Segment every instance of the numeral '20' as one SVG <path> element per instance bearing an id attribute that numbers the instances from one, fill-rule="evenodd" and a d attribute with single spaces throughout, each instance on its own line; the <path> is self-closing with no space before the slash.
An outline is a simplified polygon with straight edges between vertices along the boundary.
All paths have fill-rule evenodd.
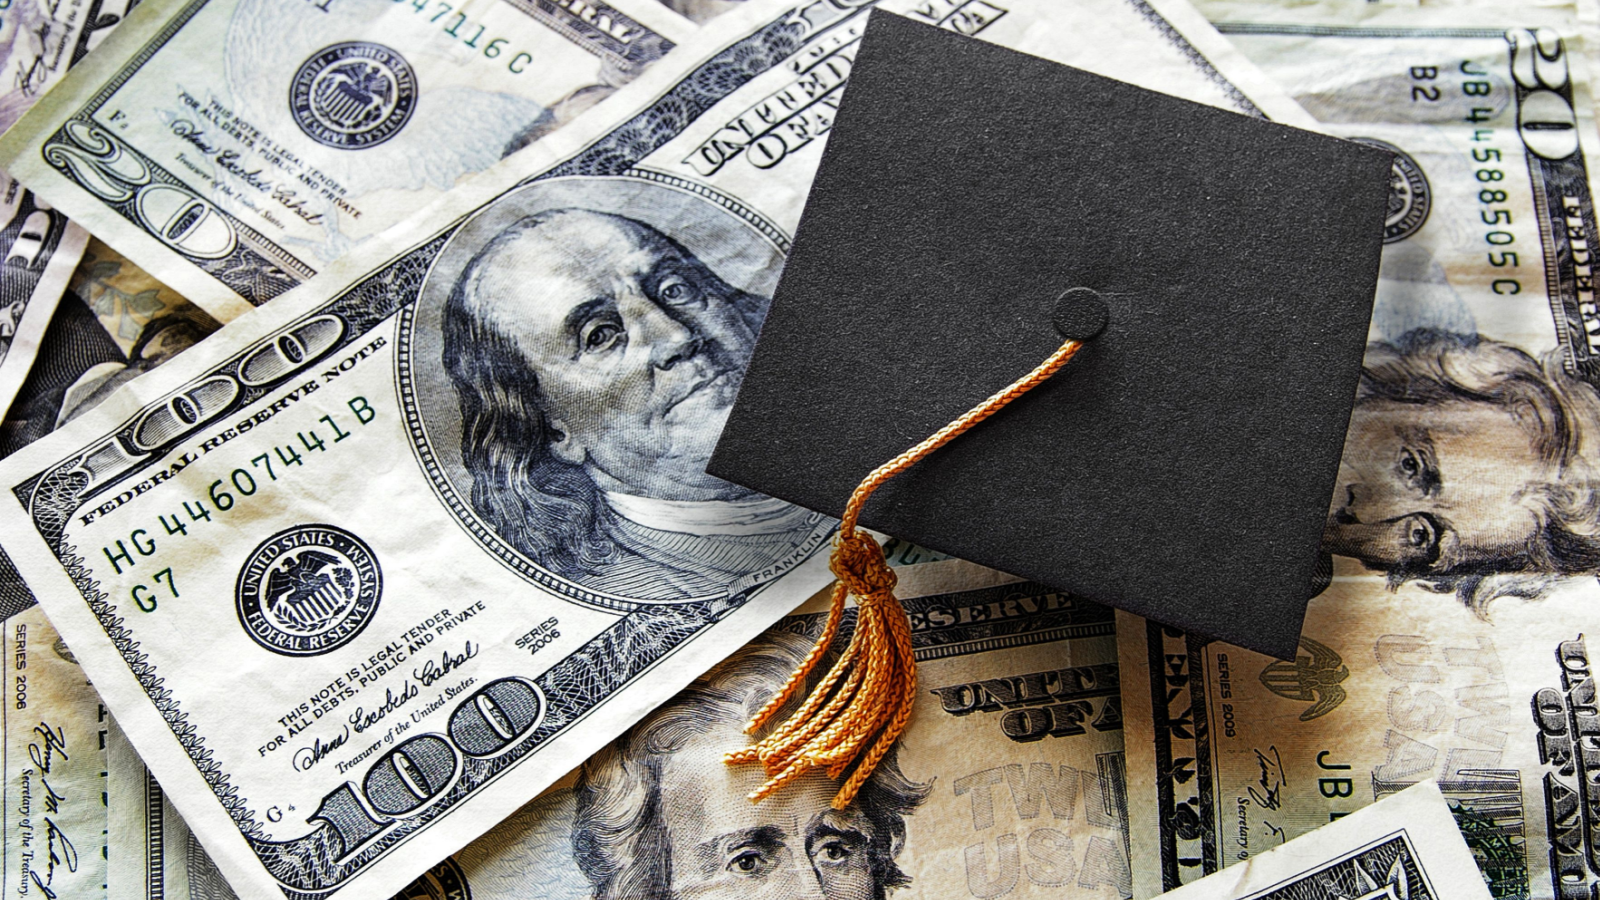
<path id="1" fill-rule="evenodd" d="M 179 185 L 153 182 L 153 168 L 138 154 L 96 123 L 76 119 L 66 122 L 58 136 L 45 144 L 41 152 L 46 161 L 72 178 L 77 185 L 105 201 L 118 204 L 130 201 L 138 221 L 148 232 L 179 253 L 200 259 L 218 259 L 228 256 L 238 243 L 234 227 L 215 206 Z"/>
<path id="2" fill-rule="evenodd" d="M 1506 37 L 1511 46 L 1511 66 L 1514 79 L 1525 92 L 1519 101 L 1518 133 L 1527 149 L 1538 156 L 1550 160 L 1565 159 L 1578 151 L 1577 119 L 1568 96 L 1569 73 L 1562 40 L 1551 32 L 1534 33 L 1524 30 L 1513 30 Z"/>

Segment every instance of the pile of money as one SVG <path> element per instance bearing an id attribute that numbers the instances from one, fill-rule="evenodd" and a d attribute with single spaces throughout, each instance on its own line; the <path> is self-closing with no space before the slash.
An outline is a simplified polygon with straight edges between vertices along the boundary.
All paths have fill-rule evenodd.
<path id="1" fill-rule="evenodd" d="M 12 85 L 0 110 L 5 261 L 0 272 L 0 890 L 22 898 L 822 898 L 1237 897 L 1600 898 L 1600 711 L 1586 637 L 1600 624 L 1600 323 L 1593 270 L 1600 16 L 1590 3 L 1462 4 L 1278 0 L 723 0 L 18 0 L 0 9 Z M 757 805 L 745 799 L 765 776 L 721 761 L 823 632 L 835 521 L 704 473 L 778 280 L 869 13 L 877 8 L 1189 100 L 1380 146 L 1394 154 L 1383 260 L 1361 383 L 1322 543 L 1327 564 L 1294 660 L 1274 660 L 889 538 L 922 685 L 907 730 L 847 810 L 829 807 L 837 785 L 817 770 Z"/>

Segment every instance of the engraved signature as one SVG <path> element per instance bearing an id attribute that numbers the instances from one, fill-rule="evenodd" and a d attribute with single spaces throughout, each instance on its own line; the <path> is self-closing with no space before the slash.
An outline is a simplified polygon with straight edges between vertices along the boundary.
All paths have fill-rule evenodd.
<path id="1" fill-rule="evenodd" d="M 42 720 L 32 731 L 41 737 L 41 742 L 30 743 L 28 748 L 29 758 L 42 773 L 49 773 L 55 757 L 58 753 L 62 761 L 70 758 L 66 752 L 66 742 L 64 732 L 61 728 L 54 728 Z"/>
<path id="2" fill-rule="evenodd" d="M 40 776 L 40 782 L 46 792 L 44 803 L 45 809 L 47 813 L 54 813 L 59 811 L 61 801 L 65 800 L 66 796 L 58 792 L 49 784 L 48 780 Z"/>
<path id="3" fill-rule="evenodd" d="M 310 210 L 304 199 L 299 199 L 295 190 L 280 185 L 272 191 L 272 197 L 286 209 L 296 215 L 308 224 L 320 224 L 323 219 L 323 214 Z"/>
<path id="4" fill-rule="evenodd" d="M 79 864 L 78 852 L 63 830 L 48 817 L 44 819 L 46 835 L 47 861 L 45 877 L 41 883 L 36 869 L 30 872 L 36 885 L 47 891 L 53 879 L 57 865 L 64 864 L 69 872 L 76 872 Z"/>
<path id="5" fill-rule="evenodd" d="M 210 158 L 223 170 L 239 178 L 247 185 L 263 193 L 267 193 L 284 208 L 309 224 L 321 224 L 324 214 L 309 209 L 306 200 L 300 198 L 294 189 L 281 185 L 275 185 L 263 176 L 261 169 L 247 169 L 243 163 L 241 154 L 233 150 L 224 150 L 208 140 L 206 132 L 198 125 L 188 119 L 179 119 L 172 122 L 169 129 L 177 136 Z"/>
<path id="6" fill-rule="evenodd" d="M 173 133 L 208 156 L 217 153 L 218 149 L 215 145 L 208 142 L 204 131 L 191 121 L 184 119 L 178 119 L 173 122 L 170 127 Z"/>
<path id="7" fill-rule="evenodd" d="M 1257 783 L 1261 789 L 1251 785 L 1248 790 L 1251 799 L 1264 809 L 1276 810 L 1282 807 L 1281 789 L 1287 782 L 1283 769 L 1279 752 L 1275 746 L 1269 746 L 1267 754 L 1257 749 L 1253 751 L 1261 773 Z"/>
<path id="8" fill-rule="evenodd" d="M 312 745 L 301 748 L 295 752 L 292 765 L 296 771 L 307 771 L 347 742 L 350 735 L 350 728 L 346 725 L 341 734 L 325 743 L 320 738 L 315 738 Z"/>
<path id="9" fill-rule="evenodd" d="M 40 772 L 40 782 L 46 791 L 44 805 L 47 813 L 59 812 L 61 803 L 67 797 L 54 789 L 43 776 L 50 773 L 55 762 L 71 759 L 66 750 L 67 744 L 64 730 L 41 720 L 33 730 L 40 740 L 29 744 L 28 753 L 30 759 Z M 65 865 L 69 872 L 76 872 L 79 864 L 78 852 L 66 833 L 47 815 L 44 820 L 47 861 L 42 879 L 37 868 L 29 871 L 29 878 L 47 900 L 52 900 L 58 895 L 51 889 L 57 865 Z"/>
<path id="10" fill-rule="evenodd" d="M 356 733 L 361 733 L 375 724 L 390 713 L 418 695 L 420 691 L 417 685 L 407 679 L 398 695 L 395 694 L 392 687 L 386 689 L 386 700 L 370 713 L 358 706 L 349 718 L 351 725 Z"/>
<path id="11" fill-rule="evenodd" d="M 245 185 L 263 193 L 270 193 L 274 187 L 271 181 L 263 177 L 261 168 L 249 169 L 241 162 L 242 156 L 237 151 L 222 149 L 208 140 L 205 130 L 185 118 L 173 121 L 170 128 L 174 134 L 193 146 L 213 161 L 218 167 L 240 179 Z"/>
<path id="12" fill-rule="evenodd" d="M 35 96 L 42 87 L 50 74 L 43 52 L 34 54 L 30 60 L 19 60 L 14 85 L 24 96 Z M 52 23 L 44 22 L 34 33 L 38 37 L 40 45 L 45 45 L 52 29 Z"/>
<path id="13" fill-rule="evenodd" d="M 25 65 L 19 60 L 14 85 L 24 96 L 34 96 L 42 86 L 49 74 L 43 55 L 36 55 Z"/>
<path id="14" fill-rule="evenodd" d="M 269 192 L 273 187 L 270 181 L 262 177 L 262 172 L 260 168 L 248 169 L 239 161 L 242 157 L 237 151 L 229 150 L 224 150 L 215 154 L 214 158 L 219 167 L 237 177 L 248 186 L 264 193 Z"/>
<path id="15" fill-rule="evenodd" d="M 448 651 L 444 651 L 437 666 L 433 660 L 426 661 L 421 669 L 413 671 L 413 676 L 424 686 L 429 686 L 478 654 L 478 648 L 470 640 L 465 643 L 463 651 L 457 655 Z"/>

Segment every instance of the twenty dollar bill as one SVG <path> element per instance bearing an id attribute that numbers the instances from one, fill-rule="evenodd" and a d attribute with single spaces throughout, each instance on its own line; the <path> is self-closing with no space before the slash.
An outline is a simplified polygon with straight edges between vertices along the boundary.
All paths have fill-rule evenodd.
<path id="1" fill-rule="evenodd" d="M 1593 642 L 1582 626 L 1593 621 L 1596 587 L 1573 585 L 1535 604 L 1506 599 L 1488 622 L 1445 597 L 1410 589 L 1391 593 L 1379 577 L 1340 578 L 1311 605 L 1297 658 L 1284 662 L 1124 616 L 1118 622 L 1129 752 L 1130 819 L 1137 897 L 1153 896 L 1245 860 L 1420 781 L 1435 780 L 1448 799 L 1493 897 L 1588 898 L 1599 880 L 1591 853 L 1599 824 L 1593 791 L 1600 764 L 1593 756 Z"/>
<path id="2" fill-rule="evenodd" d="M 1409 9 L 1313 4 L 1289 12 L 1272 5 L 1212 2 L 1207 13 L 1337 134 L 1386 144 L 1397 151 L 1385 254 L 1369 347 L 1324 535 L 1334 581 L 1310 606 L 1297 658 L 1280 662 L 1133 619 L 1118 623 L 1130 736 L 1128 744 L 1136 893 L 1148 897 L 1228 866 L 1420 780 L 1436 779 L 1453 806 L 1493 894 L 1504 897 L 1590 897 L 1600 884 L 1599 829 L 1589 655 L 1596 598 L 1600 397 L 1592 355 L 1595 346 L 1593 156 L 1596 143 L 1584 32 L 1561 9 Z"/>
<path id="3" fill-rule="evenodd" d="M 694 27 L 653 0 L 479 0 L 461 7 L 435 0 L 152 0 L 143 4 L 90 61 L 0 141 L 0 157 L 15 164 L 18 174 L 112 246 L 223 321 L 294 287 L 369 236 L 399 221 L 464 178 L 549 133 L 641 73 Z"/>
<path id="4" fill-rule="evenodd" d="M 1475 872 L 1474 857 L 1462 839 L 1444 797 L 1432 783 L 1422 783 L 1252 859 L 1252 865 L 1230 868 L 1170 893 L 1172 900 L 1333 900 L 1352 897 L 1381 897 L 1432 900 L 1448 897 L 1463 900 L 1487 900 L 1491 896 Z"/>

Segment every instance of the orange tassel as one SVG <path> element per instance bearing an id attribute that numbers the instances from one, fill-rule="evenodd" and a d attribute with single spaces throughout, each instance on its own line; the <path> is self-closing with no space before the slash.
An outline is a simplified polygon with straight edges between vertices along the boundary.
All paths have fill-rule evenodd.
<path id="1" fill-rule="evenodd" d="M 760 761 L 769 779 L 748 797 L 756 803 L 811 768 L 822 768 L 834 780 L 855 766 L 831 804 L 836 809 L 845 809 L 909 723 L 916 692 L 916 670 L 911 634 L 903 607 L 894 593 L 896 578 L 876 541 L 856 526 L 863 505 L 879 486 L 1053 375 L 1081 349 L 1081 341 L 1068 340 L 1032 372 L 995 394 L 925 440 L 870 473 L 854 491 L 846 507 L 829 563 L 838 580 L 822 636 L 778 693 L 746 724 L 745 733 L 759 732 L 800 691 L 838 633 L 849 595 L 858 599 L 857 622 L 848 647 L 827 674 L 790 718 L 757 744 L 725 755 L 728 765 Z"/>

